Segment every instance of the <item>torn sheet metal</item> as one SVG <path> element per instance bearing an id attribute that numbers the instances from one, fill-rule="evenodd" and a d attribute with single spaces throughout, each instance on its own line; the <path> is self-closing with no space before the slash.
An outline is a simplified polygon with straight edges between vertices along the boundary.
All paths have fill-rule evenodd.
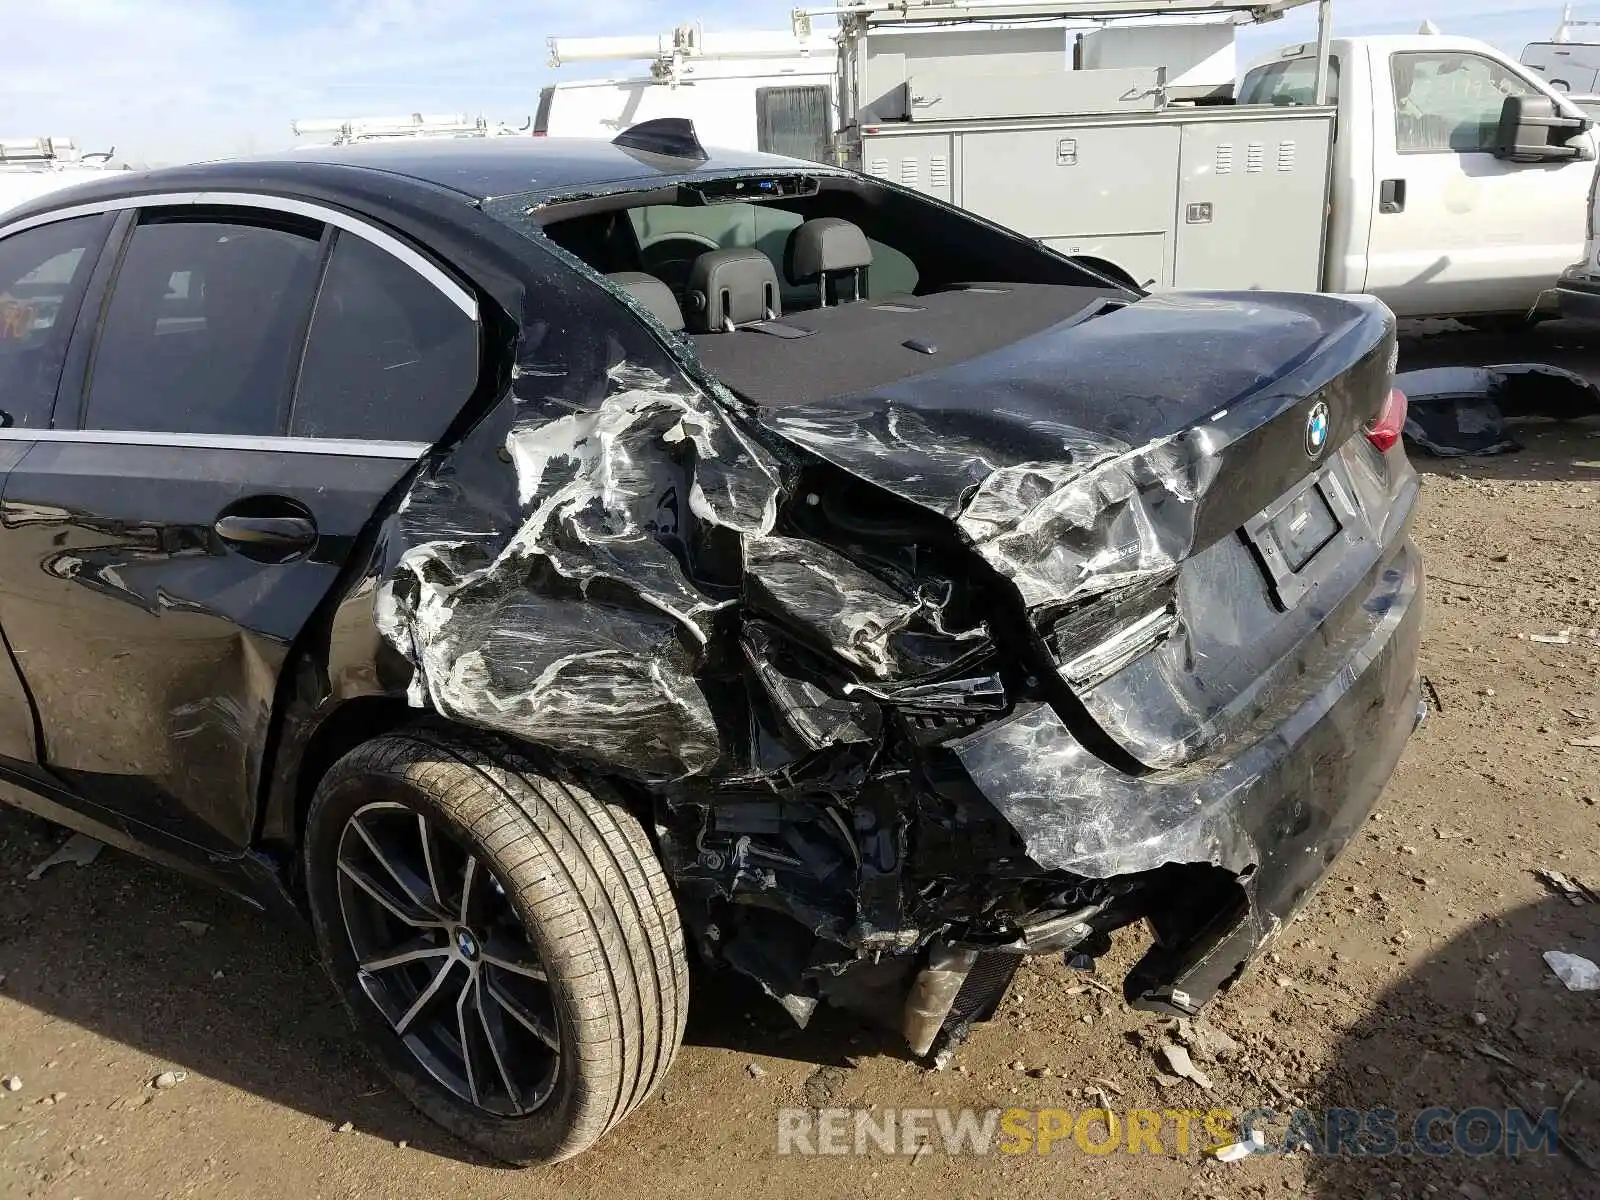
<path id="1" fill-rule="evenodd" d="M 1016 418 L 1016 433 L 1049 441 L 1058 461 L 1008 460 L 1007 414 L 997 414 L 990 437 L 937 429 L 921 414 L 889 402 L 875 412 L 845 405 L 785 411 L 765 417 L 767 426 L 796 444 L 874 482 L 903 499 L 947 516 L 987 564 L 1014 583 L 1028 607 L 1073 600 L 1172 572 L 1193 544 L 1195 501 L 1216 474 L 1212 448 L 1203 436 L 1174 436 L 1137 449 L 1086 430 Z"/>
<path id="2" fill-rule="evenodd" d="M 821 751 L 831 746 L 875 743 L 882 733 L 882 716 L 877 706 L 835 696 L 818 683 L 786 673 L 782 664 L 783 649 L 780 638 L 771 627 L 757 621 L 745 625 L 740 642 L 746 663 L 780 717 L 808 751 Z"/>
<path id="3" fill-rule="evenodd" d="M 605 395 L 587 411 L 557 413 L 536 402 L 541 376 L 529 371 L 513 383 L 535 399 L 509 397 L 458 453 L 430 464 L 405 498 L 399 514 L 403 552 L 377 597 L 379 628 L 413 665 L 412 702 L 645 778 L 675 778 L 706 771 L 724 757 L 720 733 L 696 674 L 719 614 L 735 602 L 736 592 L 697 573 L 698 554 L 712 530 L 760 538 L 774 523 L 778 480 L 773 462 L 691 385 L 622 364 L 605 373 Z"/>
<path id="4" fill-rule="evenodd" d="M 746 602 L 802 628 L 811 627 L 821 637 L 823 646 L 875 680 L 898 674 L 890 638 L 908 627 L 921 606 L 918 601 L 896 594 L 887 584 L 828 547 L 796 539 L 767 537 L 746 540 L 744 551 Z"/>
<path id="5" fill-rule="evenodd" d="M 1576 373 L 1546 364 L 1525 363 L 1474 367 L 1439 367 L 1404 373 L 1396 377 L 1396 386 L 1407 396 L 1409 408 L 1404 436 L 1415 446 L 1439 457 L 1487 456 L 1519 451 L 1523 445 L 1506 429 L 1506 421 L 1536 416 L 1567 421 L 1600 414 L 1600 387 Z"/>
<path id="6" fill-rule="evenodd" d="M 1306 472 L 1298 428 L 1284 454 L 1266 455 L 1248 441 L 1260 428 L 1318 391 L 1332 387 L 1330 444 L 1340 444 L 1369 418 L 1392 344 L 1392 321 L 1381 308 L 1327 297 L 1275 295 L 1251 302 L 1202 296 L 1159 296 L 1082 322 L 1068 321 L 993 352 L 854 395 L 762 410 L 758 418 L 767 430 L 903 500 L 947 518 L 990 567 L 1014 585 L 1028 607 L 1059 605 L 1166 575 L 1195 547 L 1208 495 L 1231 454 L 1251 454 L 1258 466 L 1216 510 L 1214 537 L 1246 520 Z M 1352 360 L 1340 342 L 1370 355 L 1376 343 L 1382 354 L 1371 362 Z"/>
<path id="7" fill-rule="evenodd" d="M 1097 879 L 1151 871 L 1169 864 L 1206 863 L 1238 873 L 1260 862 L 1260 850 L 1230 803 L 1205 802 L 1199 792 L 1207 771 L 1177 780 L 1154 796 L 1149 785 L 1109 766 L 1083 747 L 1052 708 L 1040 705 L 976 733 L 951 746 L 978 787 L 1025 840 L 1029 856 L 1045 868 Z"/>

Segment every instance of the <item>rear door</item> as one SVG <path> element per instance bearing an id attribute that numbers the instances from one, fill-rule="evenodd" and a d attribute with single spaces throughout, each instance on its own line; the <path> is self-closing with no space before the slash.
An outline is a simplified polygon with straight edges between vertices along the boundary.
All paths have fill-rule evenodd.
<path id="1" fill-rule="evenodd" d="M 235 853 L 250 840 L 263 749 L 279 677 L 291 647 L 333 585 L 368 520 L 453 417 L 475 385 L 479 348 L 474 298 L 413 249 L 350 216 L 278 199 L 238 197 L 223 207 L 149 207 L 139 211 L 120 253 L 75 334 L 52 430 L 41 431 L 6 483 L 0 546 L 0 619 L 37 706 L 46 764 L 91 806 L 110 810 L 216 853 Z"/>
<path id="2" fill-rule="evenodd" d="M 1582 252 L 1585 198 L 1596 166 L 1594 160 L 1549 164 L 1518 164 L 1495 159 L 1492 150 L 1505 98 L 1543 94 L 1505 62 L 1468 50 L 1374 51 L 1375 171 L 1379 192 L 1372 219 L 1365 290 L 1381 298 L 1400 316 L 1526 312 Z"/>

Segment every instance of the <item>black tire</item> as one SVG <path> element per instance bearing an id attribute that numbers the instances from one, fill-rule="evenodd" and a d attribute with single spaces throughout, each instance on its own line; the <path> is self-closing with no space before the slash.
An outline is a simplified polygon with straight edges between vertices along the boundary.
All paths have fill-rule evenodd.
<path id="1" fill-rule="evenodd" d="M 384 736 L 354 749 L 331 768 L 315 792 L 307 823 L 304 864 L 312 920 L 323 961 L 353 1021 L 394 1083 L 424 1115 L 498 1160 L 517 1165 L 559 1161 L 585 1150 L 650 1096 L 662 1081 L 681 1042 L 687 1009 L 688 977 L 681 928 L 666 877 L 639 822 L 613 799 L 539 767 L 499 742 L 423 729 Z M 436 873 L 427 849 L 430 825 L 435 828 L 434 855 L 442 861 L 453 838 L 461 854 L 481 858 L 497 907 L 508 902 L 542 973 L 559 1041 L 543 1102 L 526 1115 L 504 1115 L 480 1104 L 477 1086 L 467 1097 L 445 1085 L 396 1032 L 398 1023 L 368 995 L 357 959 L 356 936 L 345 909 L 351 884 L 348 840 L 358 813 L 405 819 L 395 805 L 419 815 L 429 883 Z M 509 1096 L 535 1094 L 514 1089 L 493 1029 L 515 1029 L 509 1020 L 494 1026 L 484 1012 L 493 983 L 475 995 L 484 1043 L 456 1006 L 461 1045 L 489 1046 Z M 473 964 L 462 958 L 443 971 L 462 966 L 464 996 L 478 984 Z M 461 904 L 465 915 L 475 876 L 464 865 Z M 488 980 L 492 968 L 485 935 L 481 975 Z M 472 1080 L 472 1054 L 464 1052 L 466 1078 Z"/>

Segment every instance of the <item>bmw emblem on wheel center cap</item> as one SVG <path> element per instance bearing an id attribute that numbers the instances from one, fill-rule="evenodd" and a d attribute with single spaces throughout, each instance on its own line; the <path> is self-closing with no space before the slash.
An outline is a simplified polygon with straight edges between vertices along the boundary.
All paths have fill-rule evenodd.
<path id="1" fill-rule="evenodd" d="M 475 960 L 479 953 L 479 947 L 477 941 L 469 931 L 463 928 L 456 931 L 455 940 L 457 950 L 461 957 L 469 961 Z"/>
<path id="2" fill-rule="evenodd" d="M 1318 458 L 1326 447 L 1330 431 L 1330 413 L 1326 403 L 1319 401 L 1313 407 L 1308 419 L 1305 432 L 1305 448 L 1309 457 Z"/>

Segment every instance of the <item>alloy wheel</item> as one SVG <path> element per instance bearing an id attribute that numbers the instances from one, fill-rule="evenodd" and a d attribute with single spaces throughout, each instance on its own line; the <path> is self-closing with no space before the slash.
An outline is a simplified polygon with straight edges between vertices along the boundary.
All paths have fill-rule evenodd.
<path id="1" fill-rule="evenodd" d="M 364 805 L 347 820 L 339 841 L 337 857 L 339 906 L 363 991 L 424 1070 L 459 1099 L 498 1117 L 522 1117 L 538 1109 L 551 1097 L 560 1070 L 561 1043 L 548 976 L 500 882 L 481 858 L 415 810 L 395 802 Z"/>

